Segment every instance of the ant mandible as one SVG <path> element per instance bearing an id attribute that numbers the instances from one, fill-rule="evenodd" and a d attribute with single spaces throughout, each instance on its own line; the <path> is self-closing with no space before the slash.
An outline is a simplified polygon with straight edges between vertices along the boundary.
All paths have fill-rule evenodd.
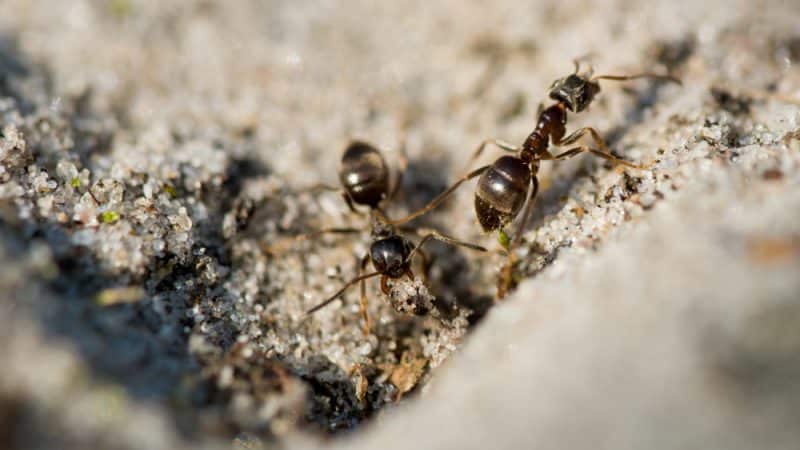
<path id="1" fill-rule="evenodd" d="M 390 189 L 390 176 L 388 166 L 379 150 L 366 142 L 353 141 L 346 148 L 342 156 L 338 175 L 342 186 L 341 192 L 349 208 L 357 213 L 356 205 L 367 207 L 370 214 L 369 226 L 371 239 L 369 250 L 360 260 L 358 275 L 346 283 L 335 293 L 306 312 L 306 318 L 334 301 L 355 284 L 360 284 L 360 307 L 365 334 L 369 334 L 370 324 L 367 310 L 366 279 L 381 276 L 381 290 L 386 296 L 390 295 L 389 279 L 398 279 L 406 276 L 413 281 L 414 275 L 411 266 L 412 260 L 418 253 L 423 259 L 423 264 L 427 266 L 427 258 L 422 249 L 423 245 L 433 239 L 483 252 L 487 251 L 484 247 L 459 240 L 431 229 L 414 229 L 423 236 L 415 246 L 411 240 L 400 234 L 397 226 L 410 220 L 389 220 L 380 205 L 392 199 L 398 191 L 402 180 L 403 168 L 397 174 L 394 187 Z M 316 237 L 328 233 L 361 233 L 365 228 L 342 228 L 327 228 L 294 237 L 291 243 Z M 419 304 L 403 305 L 405 309 L 418 315 L 428 313 L 427 306 Z M 268 251 L 274 254 L 280 252 L 281 245 L 271 247 Z M 371 260 L 374 272 L 364 273 Z M 418 211 L 408 216 L 414 218 L 425 213 Z M 340 190 L 332 187 L 317 186 L 324 189 Z M 404 157 L 402 167 L 406 166 Z"/>
<path id="2" fill-rule="evenodd" d="M 654 78 L 681 84 L 680 80 L 672 76 L 652 73 L 640 73 L 632 75 L 593 75 L 590 67 L 587 73 L 580 73 L 579 60 L 574 60 L 575 71 L 571 74 L 556 80 L 549 89 L 549 96 L 555 103 L 539 112 L 536 126 L 520 147 L 495 139 L 484 140 L 475 151 L 469 161 L 474 161 L 490 143 L 503 150 L 515 154 L 500 157 L 492 164 L 481 167 L 468 173 L 418 211 L 395 221 L 399 223 L 404 223 L 435 208 L 451 195 L 462 183 L 479 176 L 474 198 L 475 213 L 484 232 L 499 231 L 500 240 L 509 255 L 498 284 L 497 298 L 503 298 L 511 286 L 513 265 L 515 261 L 515 250 L 528 221 L 539 186 L 537 175 L 541 161 L 558 161 L 587 152 L 606 159 L 616 164 L 635 169 L 645 169 L 646 167 L 628 162 L 613 155 L 597 130 L 591 127 L 583 127 L 566 136 L 567 112 L 579 113 L 588 107 L 600 91 L 599 80 L 625 81 L 641 78 Z M 551 145 L 557 147 L 572 145 L 588 134 L 598 149 L 583 144 L 554 155 L 548 149 Z M 517 217 L 524 204 L 525 206 L 510 242 L 504 228 Z"/>

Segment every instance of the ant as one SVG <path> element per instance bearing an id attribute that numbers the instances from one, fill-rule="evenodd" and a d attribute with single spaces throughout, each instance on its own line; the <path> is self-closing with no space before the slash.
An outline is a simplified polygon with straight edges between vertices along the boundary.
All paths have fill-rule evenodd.
<path id="1" fill-rule="evenodd" d="M 405 165 L 405 157 L 391 190 L 389 168 L 379 150 L 370 144 L 360 141 L 353 141 L 346 148 L 342 156 L 338 175 L 342 186 L 341 192 L 349 208 L 357 213 L 356 205 L 367 207 L 370 215 L 370 230 L 371 242 L 368 252 L 361 258 L 358 275 L 346 283 L 333 295 L 306 311 L 306 318 L 334 301 L 353 285 L 360 284 L 360 309 L 364 325 L 364 335 L 369 334 L 370 324 L 367 310 L 366 279 L 381 276 L 380 284 L 382 292 L 388 296 L 391 292 L 388 282 L 392 279 L 399 279 L 406 276 L 413 281 L 414 274 L 411 268 L 412 260 L 419 253 L 426 269 L 428 259 L 422 249 L 423 245 L 433 239 L 455 246 L 461 246 L 486 253 L 485 247 L 459 240 L 431 229 L 413 229 L 423 237 L 415 246 L 411 240 L 400 234 L 398 226 L 408 220 L 389 220 L 380 205 L 391 200 L 399 190 Z M 361 233 L 364 228 L 325 228 L 311 233 L 295 236 L 292 242 L 309 239 L 328 233 Z M 418 303 L 402 305 L 396 309 L 406 310 L 422 316 L 428 312 L 428 305 Z M 280 244 L 267 250 L 274 254 L 282 248 Z M 329 190 L 341 189 L 321 185 L 314 187 Z M 364 273 L 370 261 L 374 270 L 369 273 Z M 414 219 L 425 212 L 418 211 L 410 215 Z"/>
<path id="2" fill-rule="evenodd" d="M 586 109 L 600 91 L 600 80 L 622 81 L 643 78 L 653 78 L 681 84 L 680 80 L 672 76 L 646 72 L 632 75 L 593 75 L 592 67 L 585 73 L 580 73 L 580 60 L 574 60 L 574 73 L 553 82 L 549 90 L 549 97 L 556 102 L 545 109 L 540 105 L 536 126 L 521 145 L 517 146 L 495 139 L 484 140 L 474 152 L 467 167 L 491 144 L 504 151 L 515 154 L 502 156 L 490 164 L 469 172 L 421 209 L 395 222 L 404 223 L 435 208 L 453 193 L 462 183 L 479 176 L 474 198 L 475 213 L 484 232 L 498 231 L 500 244 L 507 249 L 507 261 L 498 284 L 497 298 L 503 298 L 511 286 L 513 265 L 515 261 L 515 250 L 529 218 L 539 187 L 537 175 L 541 161 L 556 161 L 565 159 L 587 152 L 608 160 L 615 164 L 635 169 L 646 169 L 646 167 L 628 162 L 613 155 L 597 130 L 591 127 L 583 127 L 566 136 L 567 112 L 578 113 Z M 551 145 L 558 147 L 574 144 L 588 134 L 597 148 L 581 144 L 554 155 L 548 149 Z M 511 240 L 503 229 L 518 216 L 524 204 L 525 206 Z"/>

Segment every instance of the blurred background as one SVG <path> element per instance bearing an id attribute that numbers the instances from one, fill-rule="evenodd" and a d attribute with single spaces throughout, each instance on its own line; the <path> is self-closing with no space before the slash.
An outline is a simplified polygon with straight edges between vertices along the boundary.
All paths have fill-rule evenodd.
<path id="1" fill-rule="evenodd" d="M 800 4 L 792 1 L 406 1 L 298 1 L 2 0 L 0 15 L 0 449 L 87 448 L 580 448 L 796 448 L 800 415 L 800 214 Z M 519 143 L 533 130 L 537 110 L 553 80 L 571 73 L 580 56 L 599 73 L 672 72 L 683 86 L 651 82 L 607 83 L 590 109 L 569 117 L 568 130 L 595 126 L 622 158 L 651 164 L 645 171 L 621 171 L 588 155 L 541 167 L 541 191 L 514 270 L 520 286 L 504 302 L 494 302 L 495 286 L 504 258 L 435 246 L 427 287 L 442 314 L 416 317 L 397 313 L 376 286 L 369 285 L 371 333 L 363 335 L 355 290 L 307 321 L 302 314 L 354 276 L 369 234 L 311 240 L 278 255 L 264 251 L 274 242 L 323 227 L 365 226 L 336 193 L 308 191 L 315 184 L 337 185 L 339 157 L 349 140 L 363 139 L 376 145 L 394 170 L 405 153 L 409 162 L 398 199 L 386 207 L 393 217 L 420 207 L 460 176 L 472 151 L 487 137 Z M 496 237 L 481 234 L 472 210 L 473 184 L 419 223 L 497 250 Z M 488 164 L 498 155 L 488 151 L 479 161 Z"/>

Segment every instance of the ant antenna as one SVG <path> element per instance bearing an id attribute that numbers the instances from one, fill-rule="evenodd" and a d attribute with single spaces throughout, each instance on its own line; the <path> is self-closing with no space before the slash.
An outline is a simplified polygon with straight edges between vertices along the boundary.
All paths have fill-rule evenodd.
<path id="1" fill-rule="evenodd" d="M 591 81 L 603 80 L 618 81 L 624 81 L 643 78 L 652 78 L 675 83 L 682 86 L 681 80 L 671 75 L 665 74 L 660 74 L 649 72 L 640 73 L 631 75 L 598 75 L 591 78 Z"/>
<path id="2" fill-rule="evenodd" d="M 594 57 L 594 52 L 588 52 L 573 59 L 574 70 L 573 75 L 579 74 L 580 70 L 580 62 L 589 60 Z M 588 76 L 590 77 L 593 72 L 593 67 L 589 63 L 589 71 Z"/>

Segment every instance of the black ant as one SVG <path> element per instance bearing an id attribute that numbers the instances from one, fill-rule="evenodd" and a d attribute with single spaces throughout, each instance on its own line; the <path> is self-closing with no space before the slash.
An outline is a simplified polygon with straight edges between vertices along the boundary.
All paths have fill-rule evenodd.
<path id="1" fill-rule="evenodd" d="M 344 199 L 351 210 L 357 213 L 356 205 L 365 206 L 369 209 L 371 242 L 369 250 L 360 260 L 359 273 L 334 294 L 307 311 L 306 317 L 333 302 L 349 288 L 360 282 L 361 291 L 360 308 L 364 324 L 364 332 L 368 335 L 370 324 L 367 310 L 366 279 L 381 276 L 381 289 L 384 294 L 391 295 L 388 279 L 398 279 L 406 276 L 413 281 L 414 276 L 411 266 L 413 257 L 419 254 L 423 259 L 423 265 L 427 267 L 428 260 L 422 249 L 423 245 L 433 239 L 457 246 L 461 246 L 483 252 L 487 251 L 484 247 L 455 239 L 432 229 L 414 229 L 423 236 L 415 246 L 411 240 L 400 234 L 397 226 L 408 221 L 400 220 L 390 221 L 380 206 L 384 202 L 392 199 L 399 189 L 402 178 L 403 168 L 399 172 L 395 181 L 395 186 L 390 190 L 389 169 L 380 151 L 370 144 L 359 141 L 352 141 L 346 148 L 341 159 L 339 174 Z M 326 228 L 307 234 L 296 236 L 292 241 L 306 240 L 327 233 L 355 233 L 365 231 L 361 228 Z M 416 303 L 397 308 L 422 316 L 428 312 L 428 305 Z M 374 272 L 363 274 L 371 260 Z M 274 246 L 267 251 L 274 253 L 280 252 L 281 246 Z M 410 215 L 415 218 L 424 213 L 418 211 Z M 328 190 L 339 189 L 325 186 L 317 186 Z M 401 166 L 405 167 L 405 157 Z"/>
<path id="2" fill-rule="evenodd" d="M 595 129 L 590 127 L 581 128 L 566 136 L 567 112 L 579 113 L 588 107 L 600 90 L 599 80 L 621 81 L 642 78 L 655 78 L 680 84 L 680 80 L 671 76 L 651 73 L 618 76 L 614 75 L 602 75 L 592 76 L 592 69 L 581 75 L 579 61 L 574 60 L 575 69 L 573 73 L 554 82 L 549 89 L 549 97 L 556 102 L 545 109 L 540 108 L 536 126 L 520 147 L 495 139 L 487 139 L 480 144 L 470 159 L 470 163 L 476 159 L 490 143 L 505 151 L 516 154 L 499 157 L 493 164 L 481 167 L 468 173 L 421 209 L 395 222 L 404 223 L 435 208 L 454 192 L 464 182 L 480 175 L 474 198 L 475 212 L 484 232 L 499 231 L 500 242 L 507 249 L 508 259 L 499 282 L 497 297 L 502 299 L 510 287 L 514 260 L 514 251 L 526 226 L 539 187 L 537 176 L 540 162 L 547 160 L 561 160 L 586 152 L 606 159 L 616 164 L 635 169 L 645 169 L 646 167 L 631 163 L 612 155 L 608 146 Z M 547 151 L 550 145 L 559 147 L 573 144 L 588 133 L 598 149 L 582 144 L 555 155 Z M 525 206 L 511 241 L 503 229 L 517 217 L 524 204 Z"/>

